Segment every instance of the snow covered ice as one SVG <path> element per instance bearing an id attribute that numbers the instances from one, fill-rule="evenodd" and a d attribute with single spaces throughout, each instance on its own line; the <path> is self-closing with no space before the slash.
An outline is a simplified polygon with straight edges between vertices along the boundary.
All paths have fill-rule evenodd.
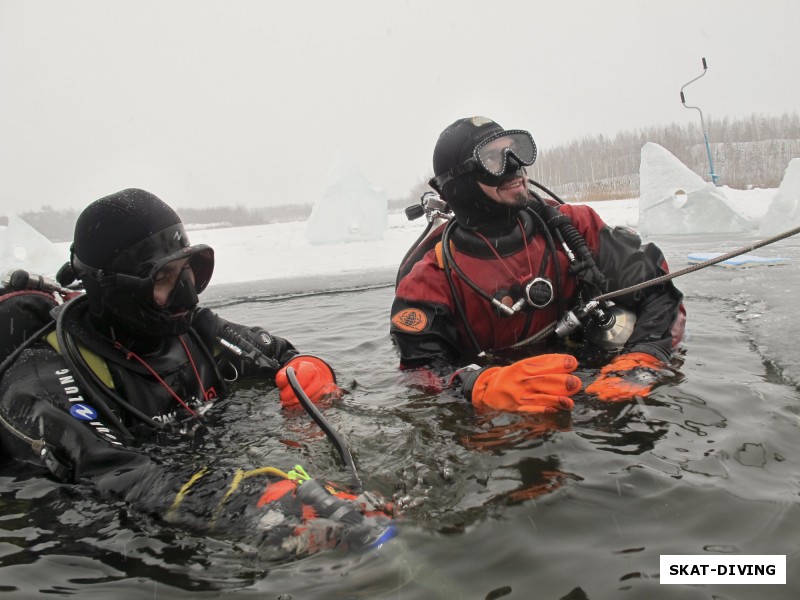
<path id="1" fill-rule="evenodd" d="M 642 147 L 640 173 L 639 233 L 646 237 L 661 234 L 681 234 L 743 232 L 751 228 L 748 220 L 741 216 L 729 205 L 724 193 L 724 189 L 707 182 L 687 167 L 668 151 L 656 143 L 648 142 Z"/>
<path id="2" fill-rule="evenodd" d="M 53 276 L 69 257 L 65 253 L 22 219 L 14 215 L 8 215 L 0 226 L 0 274 L 15 269 L 22 269 L 32 272 Z"/>
<path id="3" fill-rule="evenodd" d="M 795 158 L 790 161 L 781 184 L 760 225 L 760 233 L 764 235 L 773 235 L 800 225 L 800 158 Z"/>
<path id="4" fill-rule="evenodd" d="M 344 243 L 312 244 L 307 237 L 308 221 L 189 231 L 190 242 L 210 244 L 215 250 L 216 265 L 211 284 L 200 300 L 209 306 L 229 302 L 231 298 L 256 298 L 313 291 L 327 291 L 375 285 L 391 285 L 403 256 L 424 228 L 424 222 L 407 220 L 403 213 L 390 213 L 380 239 L 348 241 Z M 795 236 L 749 253 L 767 257 L 787 257 L 789 262 L 780 266 L 759 266 L 737 269 L 709 267 L 679 278 L 675 281 L 689 303 L 688 338 L 693 328 L 691 302 L 711 301 L 721 310 L 731 314 L 731 327 L 740 330 L 764 360 L 789 381 L 800 386 L 800 321 L 796 317 L 797 297 L 799 293 L 800 236 Z M 781 187 L 782 198 L 778 198 L 775 190 L 725 190 L 725 210 L 740 216 L 749 226 L 742 232 L 688 233 L 675 229 L 679 223 L 672 220 L 673 228 L 663 234 L 650 234 L 646 241 L 652 241 L 661 247 L 673 272 L 688 266 L 688 255 L 695 253 L 725 253 L 763 238 L 758 229 L 758 222 L 767 223 L 766 213 L 786 207 L 775 221 L 791 228 L 790 218 L 797 217 L 798 163 L 794 160 Z M 0 227 L 1 271 L 11 267 L 22 268 L 51 277 L 69 256 L 69 242 L 53 244 L 25 225 L 26 255 L 24 261 L 8 259 L 22 256 L 17 244 L 9 241 L 9 227 Z M 651 196 L 647 198 L 615 200 L 589 203 L 609 226 L 624 225 L 636 228 L 640 218 L 640 204 Z M 664 181 L 662 189 L 672 194 L 679 189 L 694 191 L 688 184 L 686 180 Z M 337 222 L 346 222 L 346 215 L 339 215 Z"/>
<path id="5" fill-rule="evenodd" d="M 308 241 L 313 244 L 333 244 L 343 242 L 381 239 L 387 227 L 387 198 L 373 186 L 343 153 L 338 153 L 329 172 L 325 192 L 315 205 L 309 218 L 306 233 Z"/>

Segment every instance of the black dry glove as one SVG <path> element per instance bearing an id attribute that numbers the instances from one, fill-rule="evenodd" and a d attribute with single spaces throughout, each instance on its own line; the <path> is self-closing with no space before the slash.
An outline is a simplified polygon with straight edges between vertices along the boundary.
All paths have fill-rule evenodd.
<path id="1" fill-rule="evenodd" d="M 221 329 L 217 336 L 217 340 L 230 362 L 237 367 L 241 374 L 256 374 L 273 378 L 282 365 L 273 358 L 275 352 L 275 342 L 271 335 L 261 327 L 248 327 L 227 322 Z"/>

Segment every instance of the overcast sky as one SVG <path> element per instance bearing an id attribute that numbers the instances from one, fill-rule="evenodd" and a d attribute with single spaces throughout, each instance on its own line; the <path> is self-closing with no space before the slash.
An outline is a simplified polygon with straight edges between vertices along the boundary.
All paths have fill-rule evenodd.
<path id="1" fill-rule="evenodd" d="M 0 212 L 34 210 L 44 205 L 81 208 L 94 199 L 126 187 L 144 187 L 175 207 L 313 203 L 322 195 L 337 153 L 349 160 L 390 198 L 401 197 L 431 172 L 431 152 L 441 130 L 457 118 L 479 114 L 492 118 L 505 127 L 530 129 L 541 150 L 579 137 L 670 123 L 700 122 L 698 112 L 684 108 L 678 95 L 682 85 L 702 73 L 701 58 L 708 59 L 708 73 L 686 89 L 687 103 L 701 107 L 706 118 L 800 110 L 800 80 L 798 76 L 800 4 L 797 0 L 606 0 L 564 1 L 309 0 L 298 2 L 239 0 L 0 0 Z"/>

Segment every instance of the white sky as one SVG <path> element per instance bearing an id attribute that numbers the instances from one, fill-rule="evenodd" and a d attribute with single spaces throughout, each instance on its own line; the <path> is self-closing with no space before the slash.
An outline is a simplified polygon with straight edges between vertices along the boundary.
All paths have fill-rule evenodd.
<path id="1" fill-rule="evenodd" d="M 80 208 L 98 197 L 126 187 L 144 187 L 174 206 L 260 205 L 314 202 L 322 195 L 334 155 L 341 151 L 390 198 L 402 196 L 430 172 L 431 152 L 440 131 L 457 118 L 482 113 L 507 128 L 529 128 L 542 151 L 577 137 L 661 124 L 699 122 L 698 114 L 680 105 L 679 87 L 702 72 L 701 57 L 708 59 L 709 73 L 686 89 L 687 103 L 702 107 L 706 118 L 799 110 L 798 35 L 800 4 L 797 0 L 606 0 L 562 1 L 308 0 L 301 2 L 237 0 L 0 0 L 0 213 L 36 209 L 43 205 Z"/>

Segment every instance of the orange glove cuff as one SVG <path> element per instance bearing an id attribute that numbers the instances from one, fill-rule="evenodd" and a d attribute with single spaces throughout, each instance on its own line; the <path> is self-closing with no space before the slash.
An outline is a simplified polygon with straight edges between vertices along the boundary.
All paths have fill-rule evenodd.
<path id="1" fill-rule="evenodd" d="M 297 370 L 298 363 L 303 362 L 312 364 L 322 372 L 327 373 L 331 381 L 336 382 L 335 372 L 331 366 L 324 360 L 314 355 L 298 355 L 285 364 L 282 370 L 289 366 L 293 366 Z"/>
<path id="2" fill-rule="evenodd" d="M 654 368 L 659 368 L 662 363 L 659 359 L 649 354 L 641 352 L 632 352 L 634 353 L 623 354 L 616 357 L 602 368 L 600 372 L 604 374 L 614 372 L 627 371 L 637 367 Z"/>
<path id="3" fill-rule="evenodd" d="M 341 392 L 337 385 L 334 371 L 326 362 L 317 357 L 309 355 L 300 355 L 293 358 L 280 369 L 276 375 L 275 381 L 280 393 L 280 399 L 284 407 L 293 407 L 299 405 L 299 401 L 292 388 L 286 373 L 287 368 L 291 366 L 294 370 L 298 382 L 312 402 L 317 403 L 324 398 Z"/>
<path id="4" fill-rule="evenodd" d="M 652 390 L 655 378 L 648 381 L 625 380 L 625 376 L 638 369 L 644 369 L 651 372 L 660 370 L 663 364 L 659 359 L 647 353 L 636 352 L 618 356 L 602 368 L 596 380 L 586 387 L 586 392 L 596 396 L 603 401 L 616 402 L 628 400 L 636 396 L 646 397 Z"/>

